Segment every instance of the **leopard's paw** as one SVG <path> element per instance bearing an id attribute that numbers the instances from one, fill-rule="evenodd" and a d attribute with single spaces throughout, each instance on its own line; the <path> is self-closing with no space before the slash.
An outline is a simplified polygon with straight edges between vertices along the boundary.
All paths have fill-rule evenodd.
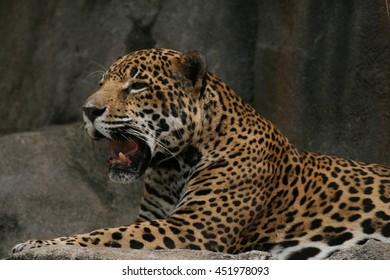
<path id="1" fill-rule="evenodd" d="M 43 241 L 39 240 L 30 240 L 23 243 L 20 243 L 14 246 L 9 253 L 11 255 L 24 251 L 35 248 L 38 248 L 43 246 L 46 245 Z"/>

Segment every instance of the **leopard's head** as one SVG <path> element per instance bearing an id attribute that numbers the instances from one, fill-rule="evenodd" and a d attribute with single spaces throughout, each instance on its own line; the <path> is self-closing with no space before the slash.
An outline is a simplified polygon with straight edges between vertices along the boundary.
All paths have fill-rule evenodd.
<path id="1" fill-rule="evenodd" d="M 85 124 L 85 129 L 90 137 L 96 140 L 103 139 L 109 139 L 109 176 L 113 181 L 126 183 L 142 176 L 156 154 L 172 157 L 181 152 L 193 139 L 197 132 L 197 127 L 201 117 L 199 105 L 199 100 L 205 87 L 207 74 L 205 57 L 199 52 L 182 53 L 166 49 L 151 49 L 134 52 L 117 59 L 103 76 L 99 84 L 99 89 L 85 101 L 83 108 L 83 117 Z"/>

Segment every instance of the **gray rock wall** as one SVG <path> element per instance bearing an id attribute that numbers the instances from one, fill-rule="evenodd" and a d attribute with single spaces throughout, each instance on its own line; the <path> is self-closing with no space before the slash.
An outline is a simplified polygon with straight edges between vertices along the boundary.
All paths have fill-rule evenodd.
<path id="1" fill-rule="evenodd" d="M 0 2 L 0 136 L 0 258 L 5 256 L 12 245 L 30 238 L 49 238 L 91 230 L 95 228 L 130 223 L 135 216 L 140 192 L 139 186 L 120 186 L 109 183 L 105 173 L 105 143 L 97 143 L 91 149 L 89 142 L 83 140 L 82 130 L 76 127 L 81 119 L 81 104 L 96 87 L 100 72 L 107 68 L 116 57 L 134 50 L 153 47 L 168 47 L 183 51 L 198 50 L 207 54 L 209 69 L 219 76 L 248 101 L 252 103 L 260 113 L 275 123 L 291 141 L 301 148 L 365 161 L 390 164 L 390 78 L 390 20 L 386 12 L 385 0 L 353 1 L 212 0 L 208 1 L 152 0 L 113 1 L 67 0 L 16 0 Z M 77 122 L 77 125 L 52 126 Z"/>
<path id="2" fill-rule="evenodd" d="M 386 1 L 375 0 L 373 1 L 260 1 L 258 8 L 258 22 L 255 64 L 255 79 L 254 104 L 258 111 L 276 123 L 288 138 L 299 147 L 313 151 L 357 159 L 357 160 L 390 164 L 390 81 L 390 19 L 386 12 Z"/>
<path id="3" fill-rule="evenodd" d="M 223 0 L 201 1 L 158 0 L 68 1 L 35 1 L 18 0 L 0 2 L 0 36 L 5 39 L 0 46 L 0 74 L 0 120 L 0 134 L 37 129 L 47 125 L 68 123 L 81 119 L 80 108 L 83 101 L 96 87 L 99 75 L 118 56 L 138 49 L 154 47 L 166 47 L 185 51 L 198 49 L 207 55 L 210 70 L 216 73 L 266 117 L 278 125 L 287 137 L 300 148 L 349 157 L 359 160 L 389 164 L 390 132 L 389 124 L 390 94 L 390 20 L 386 12 L 385 1 L 285 1 Z"/>

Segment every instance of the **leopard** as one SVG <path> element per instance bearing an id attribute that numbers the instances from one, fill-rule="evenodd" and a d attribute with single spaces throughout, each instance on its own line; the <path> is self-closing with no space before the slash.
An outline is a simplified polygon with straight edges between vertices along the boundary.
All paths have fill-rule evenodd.
<path id="1" fill-rule="evenodd" d="M 282 259 L 324 259 L 339 250 L 374 239 L 384 243 L 390 243 L 390 168 L 379 164 L 373 164 L 310 152 L 296 148 L 272 123 L 257 113 L 254 108 L 214 74 L 209 71 L 205 55 L 199 51 L 180 52 L 172 49 L 154 48 L 135 51 L 118 58 L 103 75 L 98 88 L 85 102 L 82 107 L 85 132 L 91 139 L 108 141 L 108 176 L 114 182 L 126 184 L 139 179 L 143 180 L 143 194 L 138 216 L 132 224 L 117 227 L 98 229 L 88 233 L 61 237 L 49 240 L 31 240 L 17 245 L 11 250 L 11 254 L 45 246 L 68 245 L 87 247 L 108 247 L 140 250 L 185 249 L 237 254 L 254 250 L 266 251 Z"/>

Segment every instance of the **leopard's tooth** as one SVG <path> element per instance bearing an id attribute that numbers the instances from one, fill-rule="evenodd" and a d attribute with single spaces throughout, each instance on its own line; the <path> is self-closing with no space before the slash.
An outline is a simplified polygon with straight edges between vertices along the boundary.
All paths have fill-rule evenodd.
<path id="1" fill-rule="evenodd" d="M 121 165 L 127 165 L 127 157 L 121 152 L 119 152 L 119 161 Z"/>

